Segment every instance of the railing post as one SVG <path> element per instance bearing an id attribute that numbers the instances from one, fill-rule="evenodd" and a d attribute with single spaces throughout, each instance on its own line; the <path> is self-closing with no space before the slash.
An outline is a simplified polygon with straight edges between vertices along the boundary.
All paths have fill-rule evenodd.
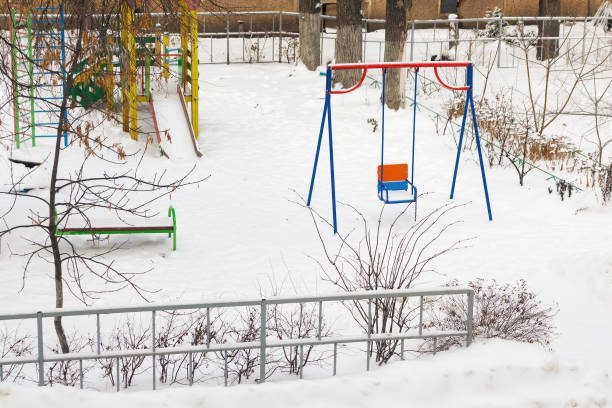
<path id="1" fill-rule="evenodd" d="M 282 10 L 280 11 L 279 12 L 279 57 L 278 62 L 281 63 L 282 61 L 282 37 L 283 39 L 282 32 L 283 28 L 282 24 L 282 20 L 283 14 Z"/>
<path id="2" fill-rule="evenodd" d="M 333 346 L 333 376 L 336 376 L 337 370 L 337 343 L 334 343 Z"/>
<path id="3" fill-rule="evenodd" d="M 368 372 L 370 369 L 370 361 L 372 346 L 371 342 L 372 326 L 372 300 L 370 297 L 368 300 L 368 322 L 367 345 L 367 353 L 366 368 Z"/>
<path id="4" fill-rule="evenodd" d="M 189 353 L 189 371 L 188 369 L 189 377 L 189 385 L 191 386 L 193 385 L 194 373 L 193 353 Z"/>
<path id="5" fill-rule="evenodd" d="M 474 292 L 469 290 L 468 295 L 468 299 L 467 322 L 467 330 L 466 347 L 469 347 L 473 340 L 473 316 L 474 296 Z"/>
<path id="6" fill-rule="evenodd" d="M 119 392 L 120 390 L 120 378 L 119 357 L 117 357 L 116 360 L 116 392 Z"/>
<path id="7" fill-rule="evenodd" d="M 80 389 L 83 389 L 83 368 L 83 359 L 79 360 L 79 383 Z"/>
<path id="8" fill-rule="evenodd" d="M 208 348 L 209 347 L 211 342 L 211 323 L 210 312 L 210 308 L 207 308 L 206 311 L 206 324 L 207 340 L 206 344 Z"/>
<path id="9" fill-rule="evenodd" d="M 411 31 L 410 42 L 411 40 L 410 47 L 410 60 L 413 61 L 414 59 L 414 43 L 415 27 L 415 23 L 413 18 L 411 26 Z"/>
<path id="10" fill-rule="evenodd" d="M 300 365 L 299 370 L 299 378 L 302 379 L 303 379 L 303 370 L 304 366 L 303 355 L 303 345 L 300 345 L 300 350 L 299 348 L 300 353 L 300 357 L 299 364 Z"/>
<path id="11" fill-rule="evenodd" d="M 317 336 L 318 340 L 321 340 L 322 333 L 322 329 L 323 309 L 323 302 L 321 301 L 319 301 L 318 320 Z"/>
<path id="12" fill-rule="evenodd" d="M 423 296 L 420 296 L 419 316 L 419 336 L 421 336 L 423 331 L 423 305 L 424 301 Z"/>
<path id="13" fill-rule="evenodd" d="M 588 17 L 585 17 L 583 24 L 583 28 L 582 45 L 581 61 L 584 65 L 585 61 L 586 44 L 587 28 L 587 23 Z"/>
<path id="14" fill-rule="evenodd" d="M 151 316 L 152 322 L 152 342 L 151 346 L 153 354 L 152 357 L 152 372 L 153 390 L 157 389 L 156 388 L 156 357 L 155 353 L 156 347 L 156 311 L 152 309 L 152 318 Z"/>
<path id="15" fill-rule="evenodd" d="M 260 379 L 259 383 L 264 383 L 266 374 L 266 325 L 267 319 L 266 300 L 262 298 L 260 308 Z"/>
<path id="16" fill-rule="evenodd" d="M 497 58 L 497 68 L 501 68 L 501 44 L 503 33 L 503 16 L 500 16 L 499 19 L 498 37 Z"/>
<path id="17" fill-rule="evenodd" d="M 98 355 L 100 355 L 101 349 L 101 343 L 100 324 L 100 316 L 99 314 L 100 313 L 96 314 L 96 350 Z"/>
<path id="18" fill-rule="evenodd" d="M 228 352 L 229 351 L 225 350 L 224 355 L 224 386 L 228 387 Z"/>
<path id="19" fill-rule="evenodd" d="M 226 54 L 227 52 L 226 59 L 226 64 L 229 65 L 230 63 L 230 29 L 229 12 L 226 12 Z"/>
<path id="20" fill-rule="evenodd" d="M 43 315 L 40 311 L 37 314 L 37 336 L 38 358 L 38 386 L 44 386 L 44 368 L 43 331 L 42 319 Z"/>

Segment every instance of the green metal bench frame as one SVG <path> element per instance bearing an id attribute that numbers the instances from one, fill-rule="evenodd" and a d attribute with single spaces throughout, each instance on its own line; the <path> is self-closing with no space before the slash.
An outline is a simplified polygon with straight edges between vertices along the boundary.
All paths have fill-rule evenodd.
<path id="1" fill-rule="evenodd" d="M 55 234 L 57 236 L 84 235 L 120 235 L 143 234 L 166 233 L 173 239 L 173 250 L 176 250 L 176 216 L 174 208 L 170 205 L 167 216 L 172 218 L 172 226 L 150 226 L 142 227 L 132 226 L 110 227 L 81 227 L 57 228 Z"/>

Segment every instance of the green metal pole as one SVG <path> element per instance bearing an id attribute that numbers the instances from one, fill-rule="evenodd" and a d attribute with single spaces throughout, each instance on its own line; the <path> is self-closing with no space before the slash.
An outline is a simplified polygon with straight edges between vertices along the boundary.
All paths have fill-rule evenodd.
<path id="1" fill-rule="evenodd" d="M 31 24 L 31 14 L 28 17 L 28 63 L 29 85 L 30 111 L 31 133 L 32 147 L 36 146 L 35 106 L 34 91 L 34 78 L 33 71 L 34 67 L 33 60 L 33 42 Z"/>
<path id="2" fill-rule="evenodd" d="M 20 148 L 20 122 L 19 99 L 19 90 L 18 86 L 19 80 L 18 73 L 17 50 L 16 46 L 18 37 L 17 32 L 18 28 L 18 24 L 16 24 L 16 18 L 17 14 L 15 9 L 11 9 L 11 15 L 12 19 L 11 22 L 13 30 L 12 31 L 12 45 L 11 49 L 12 53 L 13 75 L 13 98 L 14 122 L 15 142 L 18 149 Z"/>
<path id="3" fill-rule="evenodd" d="M 150 99 L 150 71 L 151 59 L 150 55 L 146 55 L 145 62 L 145 90 L 147 99 Z"/>

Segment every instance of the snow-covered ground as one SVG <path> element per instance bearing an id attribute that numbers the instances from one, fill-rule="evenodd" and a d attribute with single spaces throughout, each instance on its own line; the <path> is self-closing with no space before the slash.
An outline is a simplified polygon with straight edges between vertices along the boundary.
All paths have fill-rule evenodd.
<path id="1" fill-rule="evenodd" d="M 468 151 L 462 155 L 455 202 L 466 205 L 453 211 L 451 219 L 463 221 L 448 232 L 447 240 L 473 238 L 469 247 L 435 260 L 435 271 L 420 282 L 421 287 L 443 284 L 453 279 L 463 283 L 480 277 L 509 283 L 523 278 L 545 303 L 559 303 L 552 355 L 536 346 L 494 341 L 479 343 L 470 348 L 392 365 L 367 374 L 260 386 L 247 385 L 229 390 L 211 388 L 105 395 L 61 389 L 27 390 L 14 386 L 0 385 L 0 406 L 19 407 L 28 405 L 65 406 L 66 399 L 91 406 L 233 406 L 281 406 L 390 406 L 410 404 L 421 406 L 604 406 L 612 403 L 610 378 L 612 326 L 608 311 L 612 310 L 612 210 L 599 204 L 590 190 L 563 201 L 546 190 L 550 183 L 543 174 L 531 172 L 521 188 L 512 168 L 487 168 L 494 221 L 488 222 L 476 154 Z M 169 160 L 149 153 L 140 170 L 152 174 L 164 169 L 178 177 L 197 163 L 195 177 L 212 176 L 200 185 L 178 191 L 155 209 L 163 213 L 170 203 L 178 210 L 178 250 L 173 252 L 167 239 L 157 236 L 131 236 L 123 250 L 113 254 L 118 268 L 153 271 L 137 279 L 141 285 L 156 292 L 148 296 L 153 301 L 202 301 L 220 298 L 253 297 L 270 291 L 270 281 L 292 281 L 280 289 L 286 294 L 315 294 L 334 290 L 320 278 L 320 270 L 312 258 L 322 258 L 321 249 L 308 212 L 295 202 L 306 195 L 323 105 L 324 76 L 287 64 L 208 66 L 201 67 L 201 159 L 179 154 Z M 375 222 L 381 207 L 376 195 L 376 169 L 380 152 L 380 131 L 373 133 L 368 118 L 380 119 L 379 91 L 368 81 L 357 93 L 333 97 L 335 165 L 338 200 L 354 206 Z M 0 311 L 48 309 L 53 305 L 53 282 L 49 265 L 38 259 L 32 264 L 22 289 L 22 269 L 26 259 L 13 254 L 28 248 L 18 233 L 0 243 Z M 419 215 L 448 203 L 456 147 L 450 137 L 437 136 L 434 122 L 425 111 L 417 119 L 415 182 L 424 196 L 419 203 Z M 408 161 L 411 111 L 387 112 L 386 154 L 389 161 Z M 327 147 L 324 143 L 312 207 L 331 219 Z M 158 115 L 170 123 L 183 119 L 174 104 L 163 105 L 164 93 L 174 93 L 173 84 L 156 86 Z M 126 291 L 104 295 L 95 306 L 142 302 L 134 293 Z M 104 125 L 106 135 L 121 141 L 132 152 L 143 145 L 129 140 L 114 123 Z M 339 230 L 348 232 L 359 223 L 350 209 L 339 205 Z M 496 85 L 520 82 L 519 69 L 495 72 Z M 65 151 L 62 172 L 80 164 L 82 152 L 76 148 Z M 423 99 L 427 106 L 441 112 L 448 92 Z M 86 252 L 93 245 L 84 237 L 70 240 Z M 17 205 L 24 215 L 10 221 L 21 222 L 32 203 L 20 200 Z M 44 174 L 31 180 L 32 187 L 44 187 Z M 78 299 L 66 298 L 66 306 L 80 306 Z M 399 209 L 390 207 L 385 217 L 392 217 Z M 3 167 L 0 184 L 9 181 Z M 68 332 L 76 327 L 66 320 Z M 172 133 L 173 139 L 189 136 Z M 125 239 L 111 236 L 111 242 Z"/>
<path id="2" fill-rule="evenodd" d="M 587 369 L 580 364 L 566 362 L 536 346 L 498 341 L 491 341 L 484 344 L 475 344 L 472 348 L 453 351 L 415 361 L 399 362 L 367 374 L 343 376 L 322 380 L 308 380 L 224 388 L 216 387 L 200 387 L 129 393 L 103 393 L 65 388 L 26 389 L 10 385 L 0 385 L 0 407 L 29 408 L 33 406 L 56 408 L 87 406 L 91 408 L 106 408 L 110 406 L 137 408 L 175 407 L 194 408 L 239 408 L 247 406 L 254 408 L 297 407 L 321 408 L 390 407 L 508 407 L 606 407 L 612 403 L 612 383 L 606 373 Z"/>

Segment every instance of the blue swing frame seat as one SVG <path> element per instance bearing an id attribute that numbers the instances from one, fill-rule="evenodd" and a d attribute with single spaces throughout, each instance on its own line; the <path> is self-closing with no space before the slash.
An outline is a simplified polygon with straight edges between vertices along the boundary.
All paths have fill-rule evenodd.
<path id="1" fill-rule="evenodd" d="M 414 203 L 414 209 L 415 219 L 416 221 L 418 192 L 417 188 L 412 181 L 408 179 L 408 164 L 403 163 L 401 164 L 389 164 L 379 165 L 377 171 L 377 187 L 379 200 L 387 204 L 399 204 Z M 389 192 L 391 191 L 411 191 L 411 197 L 402 199 L 391 199 Z"/>
<path id="2" fill-rule="evenodd" d="M 414 202 L 416 206 L 418 193 L 417 188 L 411 182 L 407 180 L 402 181 L 382 182 L 378 182 L 378 198 L 386 204 L 393 204 L 410 203 Z M 389 198 L 389 191 L 407 191 L 411 189 L 412 198 L 402 199 L 396 199 L 394 200 Z"/>
<path id="3" fill-rule="evenodd" d="M 386 100 L 385 89 L 386 73 L 387 69 L 409 68 L 415 70 L 415 86 L 413 100 L 412 138 L 411 155 L 412 175 L 409 179 L 406 171 L 406 177 L 389 178 L 379 177 L 377 184 L 378 198 L 385 203 L 391 204 L 408 203 L 415 202 L 415 221 L 416 219 L 417 189 L 414 183 L 416 124 L 417 102 L 416 103 L 418 71 L 421 68 L 432 68 L 437 81 L 445 88 L 455 91 L 465 92 L 465 102 L 457 149 L 450 193 L 450 199 L 454 198 L 460 159 L 468 116 L 470 110 L 476 144 L 488 218 L 491 222 L 492 215 L 476 113 L 473 92 L 473 64 L 469 61 L 405 61 L 399 62 L 361 63 L 329 64 L 327 68 L 325 86 L 325 100 L 318 137 L 306 205 L 310 207 L 313 196 L 313 191 L 319 160 L 324 131 L 327 127 L 328 138 L 331 190 L 332 216 L 333 231 L 335 235 L 338 231 L 332 127 L 332 111 L 331 96 L 337 94 L 345 94 L 355 91 L 363 84 L 369 70 L 381 68 L 383 81 L 381 102 L 382 108 L 381 145 L 380 165 L 386 166 L 384 158 L 384 146 L 385 108 Z M 333 72 L 338 70 L 361 70 L 362 76 L 358 83 L 349 89 L 332 89 L 332 78 Z M 441 68 L 465 68 L 466 80 L 465 86 L 452 86 L 444 82 L 437 71 Z M 389 197 L 391 191 L 412 191 L 411 199 L 394 200 Z"/>

